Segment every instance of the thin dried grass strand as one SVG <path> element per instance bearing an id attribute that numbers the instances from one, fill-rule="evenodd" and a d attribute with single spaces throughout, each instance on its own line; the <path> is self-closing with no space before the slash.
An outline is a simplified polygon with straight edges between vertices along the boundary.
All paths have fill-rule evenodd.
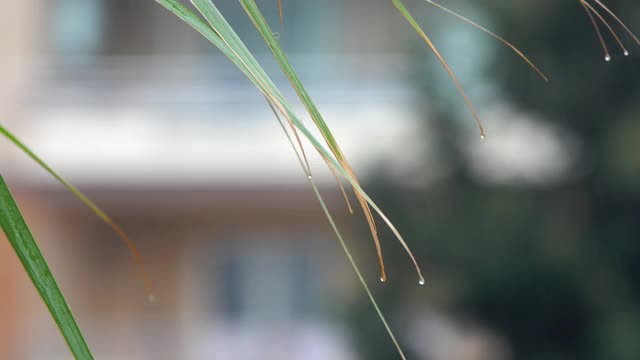
<path id="1" fill-rule="evenodd" d="M 462 15 L 459 14 L 447 8 L 446 7 L 431 0 L 424 0 L 434 6 L 461 20 L 493 37 L 508 47 L 513 51 L 529 65 L 540 77 L 547 82 L 549 81 L 548 77 L 544 73 L 522 52 L 514 45 L 506 40 L 504 38 Z"/>
<path id="2" fill-rule="evenodd" d="M 354 212 L 347 194 L 336 170 L 331 166 L 329 160 L 325 158 L 327 157 L 322 156 L 323 159 L 330 170 L 334 176 L 337 183 L 341 191 L 343 197 L 348 208 L 350 214 L 353 216 Z"/>
<path id="3" fill-rule="evenodd" d="M 595 18 L 593 16 L 589 8 L 585 5 L 584 1 L 580 0 L 578 0 L 583 7 L 589 18 L 594 28 L 600 43 L 603 49 L 604 53 L 605 59 L 610 58 L 610 55 L 606 44 L 600 30 Z"/>
<path id="4" fill-rule="evenodd" d="M 297 158 L 307 177 L 322 208 L 349 261 L 372 304 L 376 312 L 398 352 L 402 360 L 406 360 L 406 357 L 400 345 L 367 284 L 349 249 L 326 205 L 309 172 L 304 163 L 282 121 L 278 115 L 274 108 L 274 104 L 268 101 L 269 105 L 274 113 L 296 155 Z"/>
<path id="5" fill-rule="evenodd" d="M 602 8 L 618 22 L 623 28 L 634 40 L 639 46 L 640 44 L 640 40 L 626 25 L 618 16 L 599 0 L 593 0 L 594 2 Z"/>
<path id="6" fill-rule="evenodd" d="M 605 26 L 616 41 L 621 49 L 623 50 L 624 54 L 628 54 L 628 51 L 621 40 L 618 36 L 615 31 L 601 14 L 587 2 L 585 0 L 581 0 L 585 6 L 586 6 L 598 17 Z"/>

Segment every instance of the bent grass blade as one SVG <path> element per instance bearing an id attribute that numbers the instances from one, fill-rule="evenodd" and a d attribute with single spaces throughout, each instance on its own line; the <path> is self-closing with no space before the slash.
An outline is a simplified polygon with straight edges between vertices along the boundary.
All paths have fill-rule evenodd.
<path id="1" fill-rule="evenodd" d="M 400 12 L 402 15 L 429 47 L 443 66 L 458 89 L 476 121 L 479 129 L 481 138 L 485 140 L 486 136 L 484 128 L 477 112 L 457 78 L 434 44 L 418 24 L 416 21 L 400 0 L 392 0 L 392 2 Z"/>
<path id="2" fill-rule="evenodd" d="M 154 288 L 153 283 L 145 267 L 141 254 L 133 242 L 119 225 L 110 217 L 96 204 L 77 188 L 55 171 L 43 160 L 38 156 L 12 133 L 0 124 L 0 133 L 10 141 L 24 152 L 24 153 L 64 186 L 93 212 L 99 218 L 111 227 L 116 234 L 123 240 L 132 255 L 137 267 L 139 268 L 147 293 L 147 300 L 151 302 L 155 301 Z"/>
<path id="3" fill-rule="evenodd" d="M 508 47 L 514 52 L 530 66 L 541 78 L 547 82 L 550 80 L 547 77 L 526 55 L 515 46 L 497 34 L 493 32 L 473 21 L 431 0 L 424 0 L 428 3 L 453 16 L 484 32 L 493 37 Z"/>

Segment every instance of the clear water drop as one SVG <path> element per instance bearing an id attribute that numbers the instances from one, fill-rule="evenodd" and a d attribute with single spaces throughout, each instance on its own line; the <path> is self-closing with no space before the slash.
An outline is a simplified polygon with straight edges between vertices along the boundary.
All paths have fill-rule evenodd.
<path id="1" fill-rule="evenodd" d="M 485 140 L 486 139 L 486 135 L 485 134 L 481 134 L 480 138 L 481 136 L 481 140 Z"/>
<path id="2" fill-rule="evenodd" d="M 419 285 L 421 285 L 421 286 L 425 284 L 425 282 L 424 278 L 420 278 L 419 281 Z"/>
<path id="3" fill-rule="evenodd" d="M 624 56 L 629 56 L 629 51 L 625 50 L 624 51 Z"/>
<path id="4" fill-rule="evenodd" d="M 312 180 L 312 175 L 308 175 L 307 178 L 308 180 Z"/>
<path id="5" fill-rule="evenodd" d="M 386 282 L 386 277 L 382 276 L 381 275 L 380 280 L 383 284 L 384 283 Z"/>
<path id="6" fill-rule="evenodd" d="M 605 57 L 605 61 L 609 62 L 611 60 L 611 56 L 608 54 L 606 54 Z"/>
<path id="7" fill-rule="evenodd" d="M 280 38 L 280 34 L 277 32 L 273 32 L 273 35 L 276 40 L 278 40 Z"/>

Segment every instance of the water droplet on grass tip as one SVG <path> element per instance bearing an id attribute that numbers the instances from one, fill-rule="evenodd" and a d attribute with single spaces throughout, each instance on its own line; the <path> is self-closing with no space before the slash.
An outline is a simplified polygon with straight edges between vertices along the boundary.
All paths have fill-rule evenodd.
<path id="1" fill-rule="evenodd" d="M 485 134 L 481 134 L 481 136 L 480 134 L 481 140 L 485 140 L 486 139 L 486 135 Z"/>
<path id="2" fill-rule="evenodd" d="M 307 178 L 308 180 L 312 180 L 312 175 L 308 175 Z"/>
<path id="3" fill-rule="evenodd" d="M 421 286 L 425 284 L 425 280 L 422 278 L 420 278 L 419 281 L 419 285 L 421 285 Z"/>
<path id="4" fill-rule="evenodd" d="M 380 281 L 383 283 L 387 282 L 386 281 L 386 277 L 380 277 Z"/>
<path id="5" fill-rule="evenodd" d="M 608 54 L 606 54 L 605 57 L 605 61 L 609 62 L 611 60 L 611 56 Z"/>
<path id="6" fill-rule="evenodd" d="M 624 52 L 624 56 L 629 56 L 629 51 L 625 50 Z"/>

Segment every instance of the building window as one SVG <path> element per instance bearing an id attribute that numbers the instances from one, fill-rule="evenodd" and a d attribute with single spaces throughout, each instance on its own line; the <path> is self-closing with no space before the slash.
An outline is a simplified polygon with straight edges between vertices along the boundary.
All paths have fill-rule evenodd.
<path id="1" fill-rule="evenodd" d="M 313 294 L 318 288 L 318 281 L 315 265 L 318 261 L 308 252 L 288 249 L 284 246 L 271 243 L 270 247 L 262 247 L 258 249 L 250 247 L 225 251 L 224 255 L 215 256 L 215 260 L 210 261 L 209 276 L 210 281 L 211 310 L 216 318 L 221 318 L 227 321 L 245 323 L 266 322 L 289 322 L 307 318 L 317 311 L 318 304 L 313 300 L 318 297 Z"/>
<path id="2" fill-rule="evenodd" d="M 78 61 L 85 61 L 97 55 L 101 48 L 104 27 L 103 16 L 103 4 L 101 0 L 57 0 L 53 13 L 53 44 L 55 55 L 69 61 L 73 60 Z"/>

